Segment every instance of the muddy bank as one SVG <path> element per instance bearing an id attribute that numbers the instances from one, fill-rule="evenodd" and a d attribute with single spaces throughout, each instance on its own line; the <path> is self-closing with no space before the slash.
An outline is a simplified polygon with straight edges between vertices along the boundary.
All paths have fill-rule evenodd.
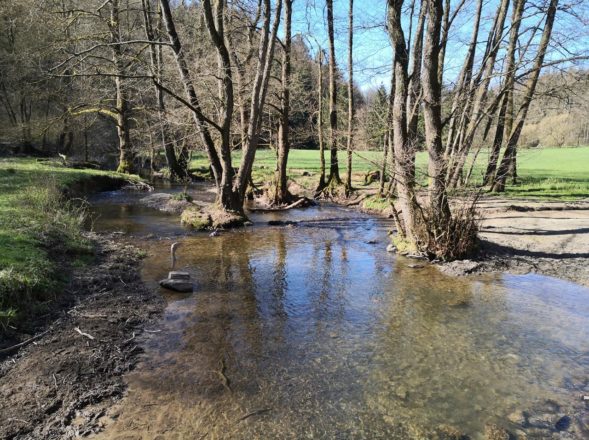
<path id="1" fill-rule="evenodd" d="M 491 199 L 480 202 L 480 210 L 482 219 L 480 232 L 481 244 L 480 251 L 473 260 L 457 261 L 439 266 L 443 272 L 453 275 L 463 275 L 486 272 L 535 273 L 547 275 L 589 286 L 589 202 L 561 203 L 498 200 Z"/>
<path id="2" fill-rule="evenodd" d="M 141 352 L 139 340 L 144 328 L 159 317 L 164 307 L 161 297 L 147 289 L 141 280 L 139 270 L 141 255 L 137 248 L 113 241 L 111 237 L 91 235 L 96 244 L 97 261 L 93 265 L 75 271 L 60 300 L 70 302 L 71 306 L 51 316 L 51 324 L 36 332 L 42 336 L 20 348 L 20 351 L 0 354 L 0 419 L 0 438 L 28 438 L 51 439 L 72 438 L 98 430 L 105 410 L 122 397 L 126 388 L 123 375 L 134 367 Z"/>

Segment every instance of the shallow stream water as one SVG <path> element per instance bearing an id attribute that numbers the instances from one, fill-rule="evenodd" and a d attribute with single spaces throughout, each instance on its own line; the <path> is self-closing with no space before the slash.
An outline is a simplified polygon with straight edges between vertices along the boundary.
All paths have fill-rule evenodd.
<path id="1" fill-rule="evenodd" d="M 412 268 L 417 262 L 385 252 L 390 222 L 339 207 L 326 205 L 288 212 L 251 215 L 254 226 L 210 237 L 207 233 L 190 233 L 179 227 L 177 218 L 136 205 L 137 194 L 112 193 L 93 200 L 94 228 L 99 231 L 123 231 L 148 253 L 142 275 L 150 288 L 160 289 L 157 283 L 170 271 L 169 244 L 180 241 L 176 269 L 190 272 L 196 286 L 193 294 L 177 294 L 160 290 L 168 303 L 162 320 L 139 339 L 144 351 L 140 365 L 128 375 L 129 395 L 113 409 L 101 438 L 272 439 L 325 438 L 431 438 L 430 430 L 441 425 L 451 425 L 474 439 L 482 439 L 485 425 L 490 422 L 517 431 L 508 416 L 519 409 L 531 413 L 548 405 L 554 420 L 567 415 L 573 422 L 559 434 L 555 429 L 528 429 L 528 435 L 561 435 L 565 438 L 584 438 L 576 419 L 585 415 L 579 395 L 589 393 L 589 289 L 552 278 L 535 275 L 487 275 L 476 278 L 450 278 L 431 267 Z M 267 226 L 268 220 L 297 220 L 295 226 Z M 195 197 L 210 198 L 210 191 L 198 186 Z"/>

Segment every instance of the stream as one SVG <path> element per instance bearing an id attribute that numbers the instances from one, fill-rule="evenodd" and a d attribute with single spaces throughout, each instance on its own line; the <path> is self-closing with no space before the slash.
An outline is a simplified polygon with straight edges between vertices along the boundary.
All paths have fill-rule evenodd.
<path id="1" fill-rule="evenodd" d="M 115 191 L 91 198 L 94 231 L 115 232 L 147 252 L 142 275 L 148 287 L 159 290 L 168 303 L 160 322 L 137 339 L 144 352 L 136 369 L 127 375 L 129 395 L 111 409 L 99 439 L 172 439 L 431 438 L 431 430 L 441 425 L 454 427 L 474 439 L 484 439 L 485 424 L 494 423 L 513 432 L 525 432 L 529 438 L 585 438 L 582 430 L 588 415 L 580 396 L 589 393 L 589 288 L 539 275 L 486 274 L 477 277 L 455 278 L 442 275 L 436 268 L 386 252 L 390 221 L 329 204 L 298 210 L 250 215 L 254 226 L 221 233 L 215 237 L 182 229 L 177 218 L 137 204 L 142 194 Z M 171 270 L 169 249 L 172 242 L 180 242 L 175 269 L 189 272 L 196 286 L 192 294 L 171 293 L 157 284 Z M 209 187 L 195 185 L 190 191 L 197 200 L 213 200 Z M 268 226 L 268 220 L 297 221 L 295 226 Z"/>

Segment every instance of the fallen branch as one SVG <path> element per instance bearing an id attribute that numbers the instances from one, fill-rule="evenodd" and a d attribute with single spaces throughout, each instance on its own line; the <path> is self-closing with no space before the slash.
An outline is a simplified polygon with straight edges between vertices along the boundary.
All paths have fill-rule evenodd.
<path id="1" fill-rule="evenodd" d="M 77 327 L 75 327 L 74 330 L 81 335 L 90 339 L 90 340 L 94 340 L 96 338 L 91 335 L 87 333 L 83 332 Z"/>
<path id="2" fill-rule="evenodd" d="M 283 207 L 279 207 L 257 208 L 251 208 L 250 211 L 255 212 L 267 212 L 282 211 L 292 209 L 297 207 L 309 201 L 310 200 L 305 197 L 304 197 L 289 205 Z"/>
<path id="3" fill-rule="evenodd" d="M 365 194 L 345 204 L 345 206 L 352 206 L 357 205 L 359 204 L 369 196 L 368 194 Z"/>
<path id="4" fill-rule="evenodd" d="M 49 329 L 45 331 L 26 340 L 18 344 L 2 349 L 0 349 L 0 354 L 7 353 L 18 348 L 20 348 L 34 341 L 35 340 L 40 338 L 49 332 L 52 329 Z"/>

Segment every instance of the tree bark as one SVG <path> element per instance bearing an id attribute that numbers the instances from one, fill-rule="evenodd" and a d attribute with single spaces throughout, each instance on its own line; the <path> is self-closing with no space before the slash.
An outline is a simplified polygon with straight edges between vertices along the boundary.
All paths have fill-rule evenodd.
<path id="1" fill-rule="evenodd" d="M 417 204 L 414 186 L 414 174 L 415 152 L 409 143 L 407 135 L 407 116 L 406 111 L 408 76 L 408 53 L 401 20 L 403 0 L 388 0 L 388 29 L 395 55 L 393 70 L 395 81 L 392 121 L 393 135 L 393 144 L 395 164 L 395 176 L 397 184 L 398 202 L 401 209 L 401 216 L 400 233 L 410 246 L 416 248 L 418 239 L 415 229 Z"/>
<path id="2" fill-rule="evenodd" d="M 334 184 L 341 184 L 341 179 L 339 174 L 337 138 L 338 121 L 337 112 L 337 93 L 335 49 L 334 34 L 333 0 L 326 0 L 327 8 L 327 19 L 329 46 L 329 110 L 330 132 L 330 172 L 327 185 Z"/>
<path id="3" fill-rule="evenodd" d="M 318 57 L 318 82 L 317 86 L 318 100 L 318 116 L 317 121 L 320 158 L 320 177 L 316 193 L 318 193 L 324 189 L 326 185 L 326 173 L 325 154 L 323 127 L 323 82 L 323 49 L 319 46 Z"/>
<path id="4" fill-rule="evenodd" d="M 109 26 L 113 45 L 112 46 L 113 63 L 115 66 L 117 76 L 115 76 L 116 108 L 116 120 L 117 134 L 119 142 L 119 162 L 117 171 L 123 173 L 131 173 L 135 171 L 134 164 L 134 153 L 132 150 L 130 135 L 129 112 L 129 106 L 127 90 L 124 77 L 125 72 L 121 39 L 119 0 L 111 0 L 110 4 L 111 8 L 110 21 Z"/>
<path id="5" fill-rule="evenodd" d="M 442 0 L 428 0 L 428 23 L 424 50 L 422 79 L 426 144 L 429 157 L 428 167 L 429 185 L 430 221 L 436 230 L 432 231 L 437 235 L 447 224 L 450 219 L 450 212 L 446 189 L 446 167 L 442 143 L 441 98 L 441 85 L 438 78 L 438 68 L 440 48 L 440 36 L 443 13 L 443 5 Z"/>
<path id="6" fill-rule="evenodd" d="M 287 165 L 290 146 L 289 140 L 290 91 L 291 73 L 291 28 L 292 6 L 293 0 L 284 0 L 284 28 L 285 32 L 282 65 L 282 82 L 281 105 L 278 140 L 276 185 L 274 203 L 278 205 L 289 202 L 291 197 L 288 191 L 287 184 Z"/>
<path id="7" fill-rule="evenodd" d="M 345 187 L 346 185 L 346 192 L 349 196 L 352 190 L 352 155 L 354 123 L 354 96 L 353 73 L 353 7 L 354 3 L 353 0 L 349 0 L 349 14 L 348 18 L 349 23 L 348 34 L 348 127 L 347 150 L 347 170 Z"/>
<path id="8" fill-rule="evenodd" d="M 421 72 L 423 45 L 423 37 L 425 24 L 425 20 L 428 6 L 427 1 L 421 1 L 419 16 L 415 34 L 415 38 L 413 44 L 411 67 L 411 72 L 408 89 L 407 109 L 408 121 L 408 135 L 409 141 L 413 143 L 413 147 L 417 148 L 418 139 L 417 138 L 417 133 L 420 105 L 421 99 L 420 95 L 421 91 Z"/>

